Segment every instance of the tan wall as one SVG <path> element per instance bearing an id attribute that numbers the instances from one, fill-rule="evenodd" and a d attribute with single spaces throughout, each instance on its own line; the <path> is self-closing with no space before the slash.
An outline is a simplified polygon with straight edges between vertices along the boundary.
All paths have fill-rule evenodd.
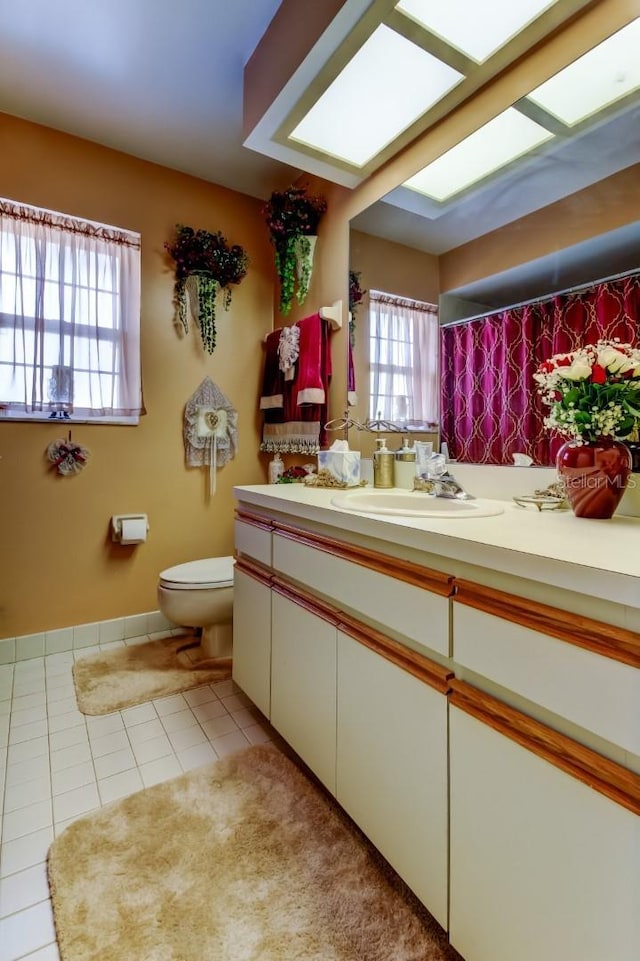
<path id="1" fill-rule="evenodd" d="M 475 281 L 532 261 L 640 220 L 640 163 L 608 178 L 445 254 L 440 257 L 441 293 Z"/>
<path id="2" fill-rule="evenodd" d="M 273 324 L 273 258 L 258 200 L 18 119 L 0 115 L 0 196 L 139 231 L 142 236 L 142 310 L 141 325 L 144 396 L 148 412 L 137 427 L 79 425 L 72 427 L 73 439 L 91 449 L 91 461 L 81 475 L 61 479 L 49 467 L 44 455 L 48 443 L 67 432 L 58 425 L 43 423 L 0 423 L 0 638 L 155 610 L 157 573 L 165 567 L 199 557 L 232 552 L 233 484 L 261 483 L 267 478 L 257 451 L 260 424 L 256 406 L 262 360 L 260 345 Z M 217 348 L 211 357 L 203 351 L 196 330 L 180 337 L 173 325 L 173 273 L 162 248 L 177 222 L 223 232 L 229 241 L 244 245 L 251 261 L 247 278 L 234 290 L 231 310 L 217 312 Z M 239 446 L 236 458 L 218 472 L 218 492 L 207 502 L 207 472 L 185 467 L 182 429 L 184 404 L 208 373 L 239 411 Z M 112 513 L 146 511 L 150 525 L 148 542 L 132 549 L 112 544 L 108 532 Z"/>

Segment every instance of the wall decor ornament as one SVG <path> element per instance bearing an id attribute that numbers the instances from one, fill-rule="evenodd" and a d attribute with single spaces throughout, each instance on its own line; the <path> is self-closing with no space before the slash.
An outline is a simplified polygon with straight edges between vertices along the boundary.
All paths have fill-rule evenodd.
<path id="1" fill-rule="evenodd" d="M 622 440 L 634 432 L 640 418 L 640 349 L 616 340 L 600 340 L 595 344 L 590 344 L 565 354 L 557 354 L 540 364 L 534 376 L 544 404 L 550 406 L 550 414 L 545 420 L 545 427 L 570 437 L 558 452 L 556 462 L 558 472 L 564 483 L 568 500 L 576 516 L 603 519 L 613 515 L 625 491 L 631 468 L 631 453 Z"/>
<path id="2" fill-rule="evenodd" d="M 186 464 L 191 467 L 209 467 L 209 494 L 215 494 L 217 470 L 234 457 L 237 446 L 237 413 L 230 402 L 215 383 L 207 376 L 185 405 L 183 432 Z"/>
<path id="3" fill-rule="evenodd" d="M 291 186 L 282 191 L 274 191 L 262 210 L 270 233 L 270 239 L 275 249 L 275 263 L 280 285 L 280 311 L 285 317 L 290 311 L 294 297 L 299 305 L 304 304 L 311 280 L 313 261 L 319 223 L 327 208 L 326 199 L 321 195 L 308 195 L 305 186 Z"/>
<path id="4" fill-rule="evenodd" d="M 47 450 L 47 458 L 61 476 L 72 476 L 82 471 L 90 458 L 90 451 L 86 448 L 72 442 L 71 431 L 66 439 L 59 439 L 49 444 Z"/>
<path id="5" fill-rule="evenodd" d="M 220 231 L 214 233 L 201 229 L 197 230 L 178 224 L 174 240 L 163 245 L 175 263 L 174 300 L 177 320 L 186 333 L 189 328 L 189 313 L 199 327 L 204 349 L 211 354 L 216 347 L 216 297 L 219 289 L 224 292 L 223 306 L 226 311 L 231 306 L 232 285 L 238 285 L 247 273 L 249 260 L 245 250 L 239 245 L 230 246 Z"/>

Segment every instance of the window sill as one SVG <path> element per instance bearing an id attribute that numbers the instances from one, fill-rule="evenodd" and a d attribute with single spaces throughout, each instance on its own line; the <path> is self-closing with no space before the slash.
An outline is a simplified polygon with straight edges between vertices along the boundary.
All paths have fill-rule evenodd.
<path id="1" fill-rule="evenodd" d="M 8 411 L 0 411 L 0 423 L 14 423 L 18 422 L 25 423 L 29 422 L 43 424 L 49 424 L 64 428 L 68 426 L 80 424 L 87 425 L 98 425 L 138 426 L 139 422 L 139 415 L 133 415 L 129 417 L 99 417 L 71 416 L 67 418 L 52 418 L 47 414 L 36 414 L 12 413 Z"/>

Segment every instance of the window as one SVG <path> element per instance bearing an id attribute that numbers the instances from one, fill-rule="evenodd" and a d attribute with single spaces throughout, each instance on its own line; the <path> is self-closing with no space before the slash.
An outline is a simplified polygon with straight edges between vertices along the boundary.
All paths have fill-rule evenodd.
<path id="1" fill-rule="evenodd" d="M 140 364 L 140 235 L 0 198 L 0 413 L 7 418 L 38 419 L 54 418 L 125 423 L 136 423 L 142 410 Z"/>
<path id="2" fill-rule="evenodd" d="M 370 340 L 370 419 L 390 421 L 407 429 L 420 430 L 434 429 L 439 419 L 439 327 L 437 309 L 434 305 L 372 290 L 369 292 Z"/>

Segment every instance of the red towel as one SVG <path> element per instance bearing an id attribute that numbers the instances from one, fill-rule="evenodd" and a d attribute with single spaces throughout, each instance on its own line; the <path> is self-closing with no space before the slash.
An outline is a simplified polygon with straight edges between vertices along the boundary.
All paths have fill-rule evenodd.
<path id="1" fill-rule="evenodd" d="M 265 413 L 265 417 L 261 450 L 306 453 L 312 454 L 326 444 L 326 433 L 324 428 L 327 418 L 328 393 L 331 374 L 331 352 L 328 323 L 316 314 L 297 322 L 300 332 L 300 351 L 293 380 L 286 382 L 278 369 L 279 379 L 275 377 L 272 359 L 270 355 L 274 345 L 277 366 L 277 345 L 279 341 L 280 331 L 275 331 L 267 337 L 263 390 L 260 405 Z M 267 398 L 277 398 L 281 391 L 284 403 L 280 407 L 275 403 L 264 403 Z"/>
<path id="2" fill-rule="evenodd" d="M 260 409 L 282 408 L 284 401 L 283 395 L 284 383 L 284 376 L 279 367 L 278 347 L 280 336 L 280 330 L 276 330 L 267 335 L 265 343 L 265 358 L 262 390 L 260 400 Z"/>

